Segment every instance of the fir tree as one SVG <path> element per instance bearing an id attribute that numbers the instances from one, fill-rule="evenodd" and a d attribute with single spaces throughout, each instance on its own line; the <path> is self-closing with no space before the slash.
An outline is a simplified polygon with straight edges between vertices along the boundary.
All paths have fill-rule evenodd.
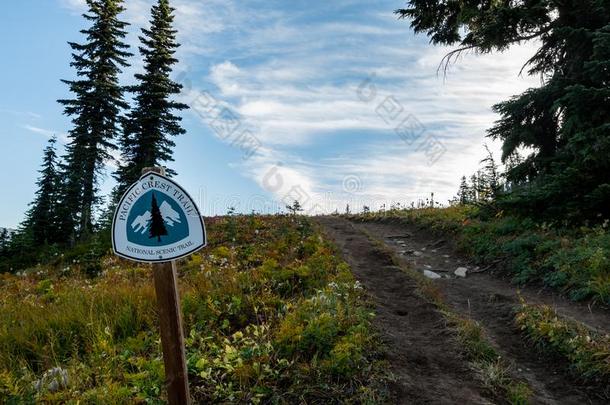
<path id="1" fill-rule="evenodd" d="M 118 19 L 119 14 L 124 11 L 121 0 L 87 0 L 88 12 L 82 16 L 91 23 L 91 27 L 80 32 L 86 36 L 85 44 L 69 43 L 73 51 L 71 64 L 76 70 L 78 80 L 63 80 L 75 97 L 71 99 L 58 100 L 64 107 L 64 114 L 72 117 L 73 128 L 69 132 L 70 141 L 67 147 L 63 179 L 62 202 L 62 224 L 65 232 L 77 233 L 83 238 L 89 235 L 93 228 L 93 210 L 99 201 L 97 185 L 100 172 L 105 162 L 112 159 L 110 152 L 116 149 L 114 141 L 118 134 L 121 111 L 128 107 L 123 98 L 123 89 L 117 81 L 122 68 L 129 66 L 125 59 L 132 55 L 127 51 L 128 47 L 123 41 L 128 24 Z"/>
<path id="2" fill-rule="evenodd" d="M 458 203 L 463 205 L 471 203 L 470 189 L 467 182 L 466 176 L 462 176 L 457 196 Z"/>
<path id="3" fill-rule="evenodd" d="M 506 166 L 506 169 L 502 176 L 504 179 L 504 189 L 506 192 L 510 192 L 521 184 L 526 183 L 528 180 L 527 176 L 523 176 L 522 174 L 518 172 L 518 168 L 522 167 L 523 159 L 519 153 L 516 151 L 508 156 L 505 162 Z"/>
<path id="4" fill-rule="evenodd" d="M 470 179 L 469 192 L 469 199 L 471 203 L 477 203 L 479 199 L 479 195 L 478 192 L 479 188 L 479 184 L 480 182 L 478 178 L 477 173 L 476 173 L 472 175 L 471 175 Z"/>
<path id="5" fill-rule="evenodd" d="M 9 233 L 7 229 L 6 228 L 2 228 L 0 232 L 0 257 L 5 257 L 7 253 L 7 249 L 9 245 L 10 239 Z"/>
<path id="6" fill-rule="evenodd" d="M 22 229 L 27 229 L 30 233 L 32 242 L 36 245 L 55 243 L 61 239 L 58 233 L 57 203 L 58 191 L 57 155 L 55 150 L 56 138 L 54 137 L 49 140 L 48 144 L 44 150 L 42 167 L 39 172 L 40 176 L 36 183 L 37 189 L 35 198 L 21 226 Z"/>
<path id="7" fill-rule="evenodd" d="M 541 0 L 515 1 L 409 0 L 407 8 L 396 11 L 400 16 L 411 19 L 411 25 L 416 32 L 426 32 L 433 44 L 458 45 L 457 49 L 445 57 L 445 67 L 463 51 L 470 50 L 481 53 L 504 50 L 513 44 L 534 40 L 539 44 L 538 52 L 525 64 L 529 74 L 542 76 L 543 84 L 494 107 L 501 117 L 494 127 L 489 130 L 489 137 L 503 141 L 502 160 L 505 164 L 513 153 L 524 147 L 533 151 L 528 157 L 511 169 L 508 175 L 515 185 L 508 200 L 512 208 L 538 216 L 543 213 L 554 217 L 565 216 L 576 218 L 591 217 L 607 218 L 610 213 L 610 158 L 610 109 L 608 105 L 610 98 L 610 3 L 606 0 Z"/>
<path id="8" fill-rule="evenodd" d="M 8 245 L 7 250 L 11 260 L 9 262 L 16 267 L 26 267 L 34 263 L 36 256 L 37 248 L 40 248 L 35 243 L 33 238 L 32 229 L 21 224 L 12 236 Z"/>
<path id="9" fill-rule="evenodd" d="M 175 115 L 174 111 L 187 109 L 187 105 L 173 101 L 172 96 L 179 94 L 183 86 L 169 79 L 172 67 L 177 61 L 174 55 L 179 45 L 175 39 L 176 31 L 172 27 L 174 16 L 168 0 L 160 0 L 152 7 L 151 14 L 150 29 L 142 29 L 143 36 L 139 37 L 142 45 L 139 49 L 144 59 L 144 73 L 134 75 L 138 83 L 129 89 L 134 93 L 135 105 L 132 111 L 126 117 L 121 145 L 124 164 L 120 167 L 115 176 L 118 182 L 116 197 L 120 196 L 127 187 L 138 179 L 143 168 L 159 166 L 172 160 L 172 149 L 175 145 L 172 137 L 185 133 L 184 129 L 180 126 L 181 117 Z M 176 174 L 169 168 L 167 172 L 169 176 Z"/>
<path id="10" fill-rule="evenodd" d="M 495 200 L 498 196 L 500 189 L 500 176 L 498 171 L 498 167 L 492 153 L 486 144 L 485 147 L 487 155 L 481 162 L 483 166 L 479 176 L 480 180 L 479 187 L 479 194 L 483 197 L 480 199 L 487 201 Z"/>
<path id="11" fill-rule="evenodd" d="M 156 198 L 155 194 L 153 192 L 152 196 L 151 209 L 151 222 L 149 228 L 149 238 L 156 238 L 159 243 L 161 240 L 161 236 L 164 236 L 168 234 L 167 230 L 165 226 L 163 217 L 160 211 Z"/>

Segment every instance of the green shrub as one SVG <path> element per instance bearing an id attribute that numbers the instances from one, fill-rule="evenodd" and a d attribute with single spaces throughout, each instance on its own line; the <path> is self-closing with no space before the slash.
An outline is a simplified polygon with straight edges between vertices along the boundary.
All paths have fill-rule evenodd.
<path id="1" fill-rule="evenodd" d="M 522 300 L 520 309 L 516 315 L 515 320 L 519 328 L 540 348 L 554 352 L 566 358 L 576 374 L 583 378 L 600 382 L 607 387 L 610 382 L 610 336 L 596 334 L 580 324 L 562 319 L 551 307 L 542 305 L 529 305 Z"/>

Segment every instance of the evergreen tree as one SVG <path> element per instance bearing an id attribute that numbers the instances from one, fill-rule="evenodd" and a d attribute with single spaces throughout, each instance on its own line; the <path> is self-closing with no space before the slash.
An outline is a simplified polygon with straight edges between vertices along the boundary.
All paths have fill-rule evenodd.
<path id="1" fill-rule="evenodd" d="M 57 205 L 58 189 L 57 156 L 55 148 L 56 138 L 54 137 L 49 140 L 48 144 L 44 150 L 42 167 L 39 172 L 40 176 L 36 183 L 37 189 L 35 198 L 27 214 L 24 222 L 22 223 L 21 228 L 29 230 L 32 242 L 37 246 L 45 244 L 50 244 L 59 241 L 57 221 Z"/>
<path id="2" fill-rule="evenodd" d="M 164 236 L 168 234 L 167 230 L 165 226 L 163 217 L 160 211 L 156 198 L 155 194 L 153 192 L 152 196 L 151 209 L 151 221 L 149 229 L 149 238 L 156 238 L 159 243 L 161 240 L 161 236 Z"/>
<path id="3" fill-rule="evenodd" d="M 519 186 L 519 185 L 527 182 L 527 176 L 523 176 L 519 173 L 517 168 L 522 166 L 523 159 L 519 153 L 516 151 L 508 156 L 505 162 L 506 166 L 506 169 L 502 176 L 504 179 L 504 190 L 509 194 L 514 188 Z"/>
<path id="4" fill-rule="evenodd" d="M 578 218 L 610 215 L 610 158 L 610 110 L 608 106 L 610 98 L 610 3 L 606 0 L 521 0 L 517 1 L 461 0 L 409 0 L 407 8 L 396 11 L 402 17 L 411 18 L 411 25 L 416 32 L 426 32 L 434 44 L 459 45 L 457 49 L 446 56 L 445 67 L 462 52 L 469 49 L 482 53 L 505 50 L 512 44 L 535 40 L 539 45 L 538 51 L 527 63 L 528 73 L 541 76 L 544 84 L 493 107 L 502 117 L 491 130 L 488 135 L 503 142 L 502 162 L 506 162 L 513 153 L 523 147 L 532 149 L 533 153 L 510 170 L 508 176 L 516 184 L 507 202 L 515 209 L 538 216 L 544 211 L 548 215 Z"/>
<path id="5" fill-rule="evenodd" d="M 139 49 L 144 59 L 144 73 L 134 75 L 138 83 L 129 89 L 134 93 L 135 105 L 132 111 L 126 117 L 121 145 L 124 164 L 120 167 L 115 176 L 119 184 L 115 193 L 118 198 L 127 187 L 138 179 L 143 168 L 159 166 L 172 160 L 172 148 L 176 145 L 171 138 L 186 132 L 180 125 L 181 117 L 174 114 L 175 109 L 179 111 L 188 108 L 187 105 L 173 101 L 172 96 L 180 93 L 183 86 L 169 79 L 172 67 L 178 60 L 173 56 L 179 45 L 175 39 L 176 31 L 172 27 L 174 16 L 168 0 L 160 0 L 152 7 L 151 14 L 150 29 L 142 29 L 143 36 L 139 37 L 142 45 Z M 176 174 L 169 168 L 167 172 L 169 176 Z"/>
<path id="6" fill-rule="evenodd" d="M 1 228 L 3 229 L 0 232 L 0 257 L 5 257 L 7 253 L 7 249 L 9 245 L 10 241 L 9 231 L 5 228 Z"/>
<path id="7" fill-rule="evenodd" d="M 85 239 L 93 230 L 93 210 L 99 201 L 97 185 L 99 176 L 105 162 L 112 159 L 110 152 L 116 149 L 114 140 L 119 133 L 120 112 L 128 107 L 123 98 L 123 89 L 117 81 L 122 68 L 129 66 L 125 59 L 132 55 L 127 51 L 128 47 L 123 41 L 128 24 L 118 19 L 119 14 L 124 11 L 121 0 L 87 0 L 88 12 L 82 16 L 91 23 L 91 27 L 80 32 L 87 38 L 84 44 L 68 42 L 73 50 L 71 66 L 75 68 L 78 76 L 77 80 L 64 80 L 75 98 L 59 100 L 64 107 L 64 114 L 72 117 L 73 128 L 69 133 L 70 140 L 63 169 L 62 212 L 62 225 L 66 238 L 76 234 Z"/>
<path id="8" fill-rule="evenodd" d="M 476 171 L 476 188 L 477 202 L 482 203 L 490 200 L 490 189 L 488 181 L 485 173 L 482 168 Z"/>
<path id="9" fill-rule="evenodd" d="M 469 193 L 469 199 L 471 203 L 475 203 L 478 202 L 478 198 L 479 180 L 477 176 L 477 173 L 473 173 L 470 178 Z"/>
<path id="10" fill-rule="evenodd" d="M 479 186 L 479 192 L 482 200 L 489 201 L 495 200 L 498 196 L 500 189 L 500 177 L 497 164 L 496 163 L 492 153 L 486 145 L 485 146 L 488 155 L 480 162 L 484 165 L 479 176 L 480 181 Z"/>
<path id="11" fill-rule="evenodd" d="M 457 196 L 458 203 L 463 205 L 467 204 L 472 203 L 471 198 L 470 188 L 469 187 L 467 181 L 466 176 L 462 176 Z"/>

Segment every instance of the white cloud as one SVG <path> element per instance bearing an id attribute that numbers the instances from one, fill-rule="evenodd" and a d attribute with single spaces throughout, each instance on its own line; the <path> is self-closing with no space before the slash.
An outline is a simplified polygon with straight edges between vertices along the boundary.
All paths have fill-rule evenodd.
<path id="1" fill-rule="evenodd" d="M 58 131 L 42 128 L 28 124 L 24 124 L 26 125 L 22 125 L 23 128 L 31 132 L 42 135 L 48 138 L 55 136 L 57 136 L 58 140 L 62 143 L 67 143 L 68 139 L 67 134 Z"/>
<path id="2" fill-rule="evenodd" d="M 182 45 L 178 54 L 181 64 L 175 70 L 189 72 L 195 87 L 183 99 L 191 102 L 204 87 L 239 115 L 243 126 L 251 130 L 262 144 L 256 155 L 238 167 L 262 187 L 282 200 L 288 191 L 297 186 L 310 197 L 312 205 L 342 206 L 353 197 L 405 202 L 426 196 L 434 190 L 438 200 L 445 200 L 455 193 L 461 175 L 473 173 L 483 155 L 485 132 L 498 117 L 490 110 L 492 105 L 539 83 L 537 79 L 517 76 L 524 62 L 533 54 L 536 44 L 519 45 L 502 54 L 484 55 L 465 54 L 449 68 L 447 76 L 437 75 L 437 69 L 448 48 L 430 46 L 425 36 L 413 36 L 407 21 L 396 22 L 391 2 L 384 2 L 371 13 L 372 4 L 353 0 L 311 4 L 307 9 L 281 8 L 276 3 L 258 2 L 237 4 L 231 0 L 174 0 L 179 41 Z M 377 113 L 378 106 L 389 95 L 401 104 L 403 115 L 413 114 L 427 131 L 442 141 L 447 151 L 439 161 L 430 166 L 425 155 L 402 142 L 394 132 L 395 122 L 387 123 Z M 137 45 L 136 29 L 147 24 L 151 0 L 128 0 L 126 18 L 134 24 L 129 42 Z M 358 86 L 372 74 L 378 97 L 367 103 L 358 98 Z M 361 186 L 355 194 L 343 191 L 343 180 L 350 175 L 358 178 Z M 282 175 L 283 188 L 266 187 L 264 179 L 269 173 Z M 61 0 L 66 7 L 77 9 L 82 6 L 83 0 Z M 129 74 L 140 68 L 136 61 Z M 352 11 L 345 17 L 342 10 Z M 489 142 L 495 151 L 499 146 Z"/>
<path id="3" fill-rule="evenodd" d="M 87 8 L 85 0 L 60 0 L 60 4 L 74 13 L 80 13 L 85 12 Z"/>
<path id="4" fill-rule="evenodd" d="M 448 69 L 447 78 L 436 74 L 437 67 L 447 50 L 432 47 L 420 48 L 415 58 L 411 49 L 388 58 L 385 49 L 378 50 L 374 41 L 362 52 L 381 62 L 349 67 L 349 61 L 333 66 L 334 62 L 328 63 L 318 55 L 300 60 L 289 58 L 247 66 L 228 61 L 213 66 L 210 70 L 210 79 L 217 87 L 220 93 L 256 132 L 261 142 L 274 151 L 247 165 L 250 175 L 262 185 L 261 171 L 265 173 L 278 161 L 285 162 L 281 172 L 297 186 L 301 186 L 319 204 L 340 206 L 355 196 L 345 194 L 341 188 L 343 177 L 355 176 L 362 180 L 363 196 L 380 201 L 413 201 L 435 192 L 437 200 L 445 202 L 454 194 L 461 175 L 468 175 L 476 170 L 483 155 L 483 142 L 488 142 L 495 151 L 499 146 L 485 138 L 485 132 L 498 117 L 490 110 L 492 105 L 537 84 L 537 79 L 516 76 L 522 65 L 534 51 L 534 45 L 511 49 L 503 54 L 485 55 L 466 55 Z M 393 131 L 397 122 L 387 123 L 377 114 L 377 107 L 389 95 L 400 102 L 405 114 L 413 114 L 433 134 L 444 143 L 447 151 L 441 160 L 429 166 L 423 153 L 417 153 L 400 141 Z M 315 145 L 321 138 L 341 136 L 349 144 L 348 130 L 353 134 L 369 132 L 368 150 L 344 148 L 338 141 L 337 152 L 346 156 L 342 162 L 311 160 L 294 164 L 300 147 Z M 356 92 L 367 71 L 373 74 L 378 97 L 368 104 L 359 100 Z M 332 84 L 333 79 L 340 78 L 346 66 L 363 75 L 338 84 Z M 331 205 L 323 193 L 335 192 Z M 275 192 L 276 197 L 283 198 L 287 190 Z"/>
<path id="5" fill-rule="evenodd" d="M 43 117 L 39 114 L 31 111 L 19 111 L 11 109 L 0 108 L 0 113 L 7 114 L 15 116 L 23 116 L 34 119 L 39 119 Z"/>

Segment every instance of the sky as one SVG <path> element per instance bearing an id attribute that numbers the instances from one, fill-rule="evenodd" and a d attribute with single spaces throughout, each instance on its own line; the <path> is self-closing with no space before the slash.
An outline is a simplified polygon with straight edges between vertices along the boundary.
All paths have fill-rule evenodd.
<path id="1" fill-rule="evenodd" d="M 192 195 L 204 215 L 225 214 L 230 206 L 238 212 L 275 212 L 297 199 L 308 214 L 344 211 L 348 203 L 354 212 L 366 205 L 373 209 L 425 199 L 433 192 L 435 200 L 445 204 L 456 193 L 461 176 L 475 172 L 485 154 L 485 142 L 499 156 L 499 145 L 484 135 L 497 118 L 490 106 L 539 84 L 539 78 L 518 75 L 524 62 L 534 54 L 535 44 L 522 44 L 503 53 L 487 55 L 465 54 L 442 75 L 436 69 L 449 48 L 431 45 L 426 35 L 414 35 L 407 20 L 398 20 L 392 11 L 405 5 L 405 1 L 323 0 L 292 1 L 174 0 L 179 47 L 173 78 L 185 86 L 179 100 L 192 107 L 181 113 L 186 134 L 175 138 L 174 162 L 167 164 L 179 173 L 175 179 Z M 44 145 L 52 135 L 57 135 L 61 156 L 71 123 L 55 100 L 71 96 L 60 79 L 74 78 L 67 41 L 83 41 L 79 31 L 87 26 L 81 15 L 85 10 L 84 0 L 22 0 L 6 4 L 0 17 L 0 47 L 3 57 L 0 69 L 0 180 L 2 187 L 0 226 L 16 228 L 33 198 Z M 152 0 L 126 0 L 122 19 L 131 24 L 127 41 L 135 54 L 121 76 L 121 83 L 128 85 L 143 66 L 137 51 L 139 30 L 147 26 Z M 113 188 L 112 174 L 118 162 L 109 160 L 99 188 L 104 195 Z"/>

